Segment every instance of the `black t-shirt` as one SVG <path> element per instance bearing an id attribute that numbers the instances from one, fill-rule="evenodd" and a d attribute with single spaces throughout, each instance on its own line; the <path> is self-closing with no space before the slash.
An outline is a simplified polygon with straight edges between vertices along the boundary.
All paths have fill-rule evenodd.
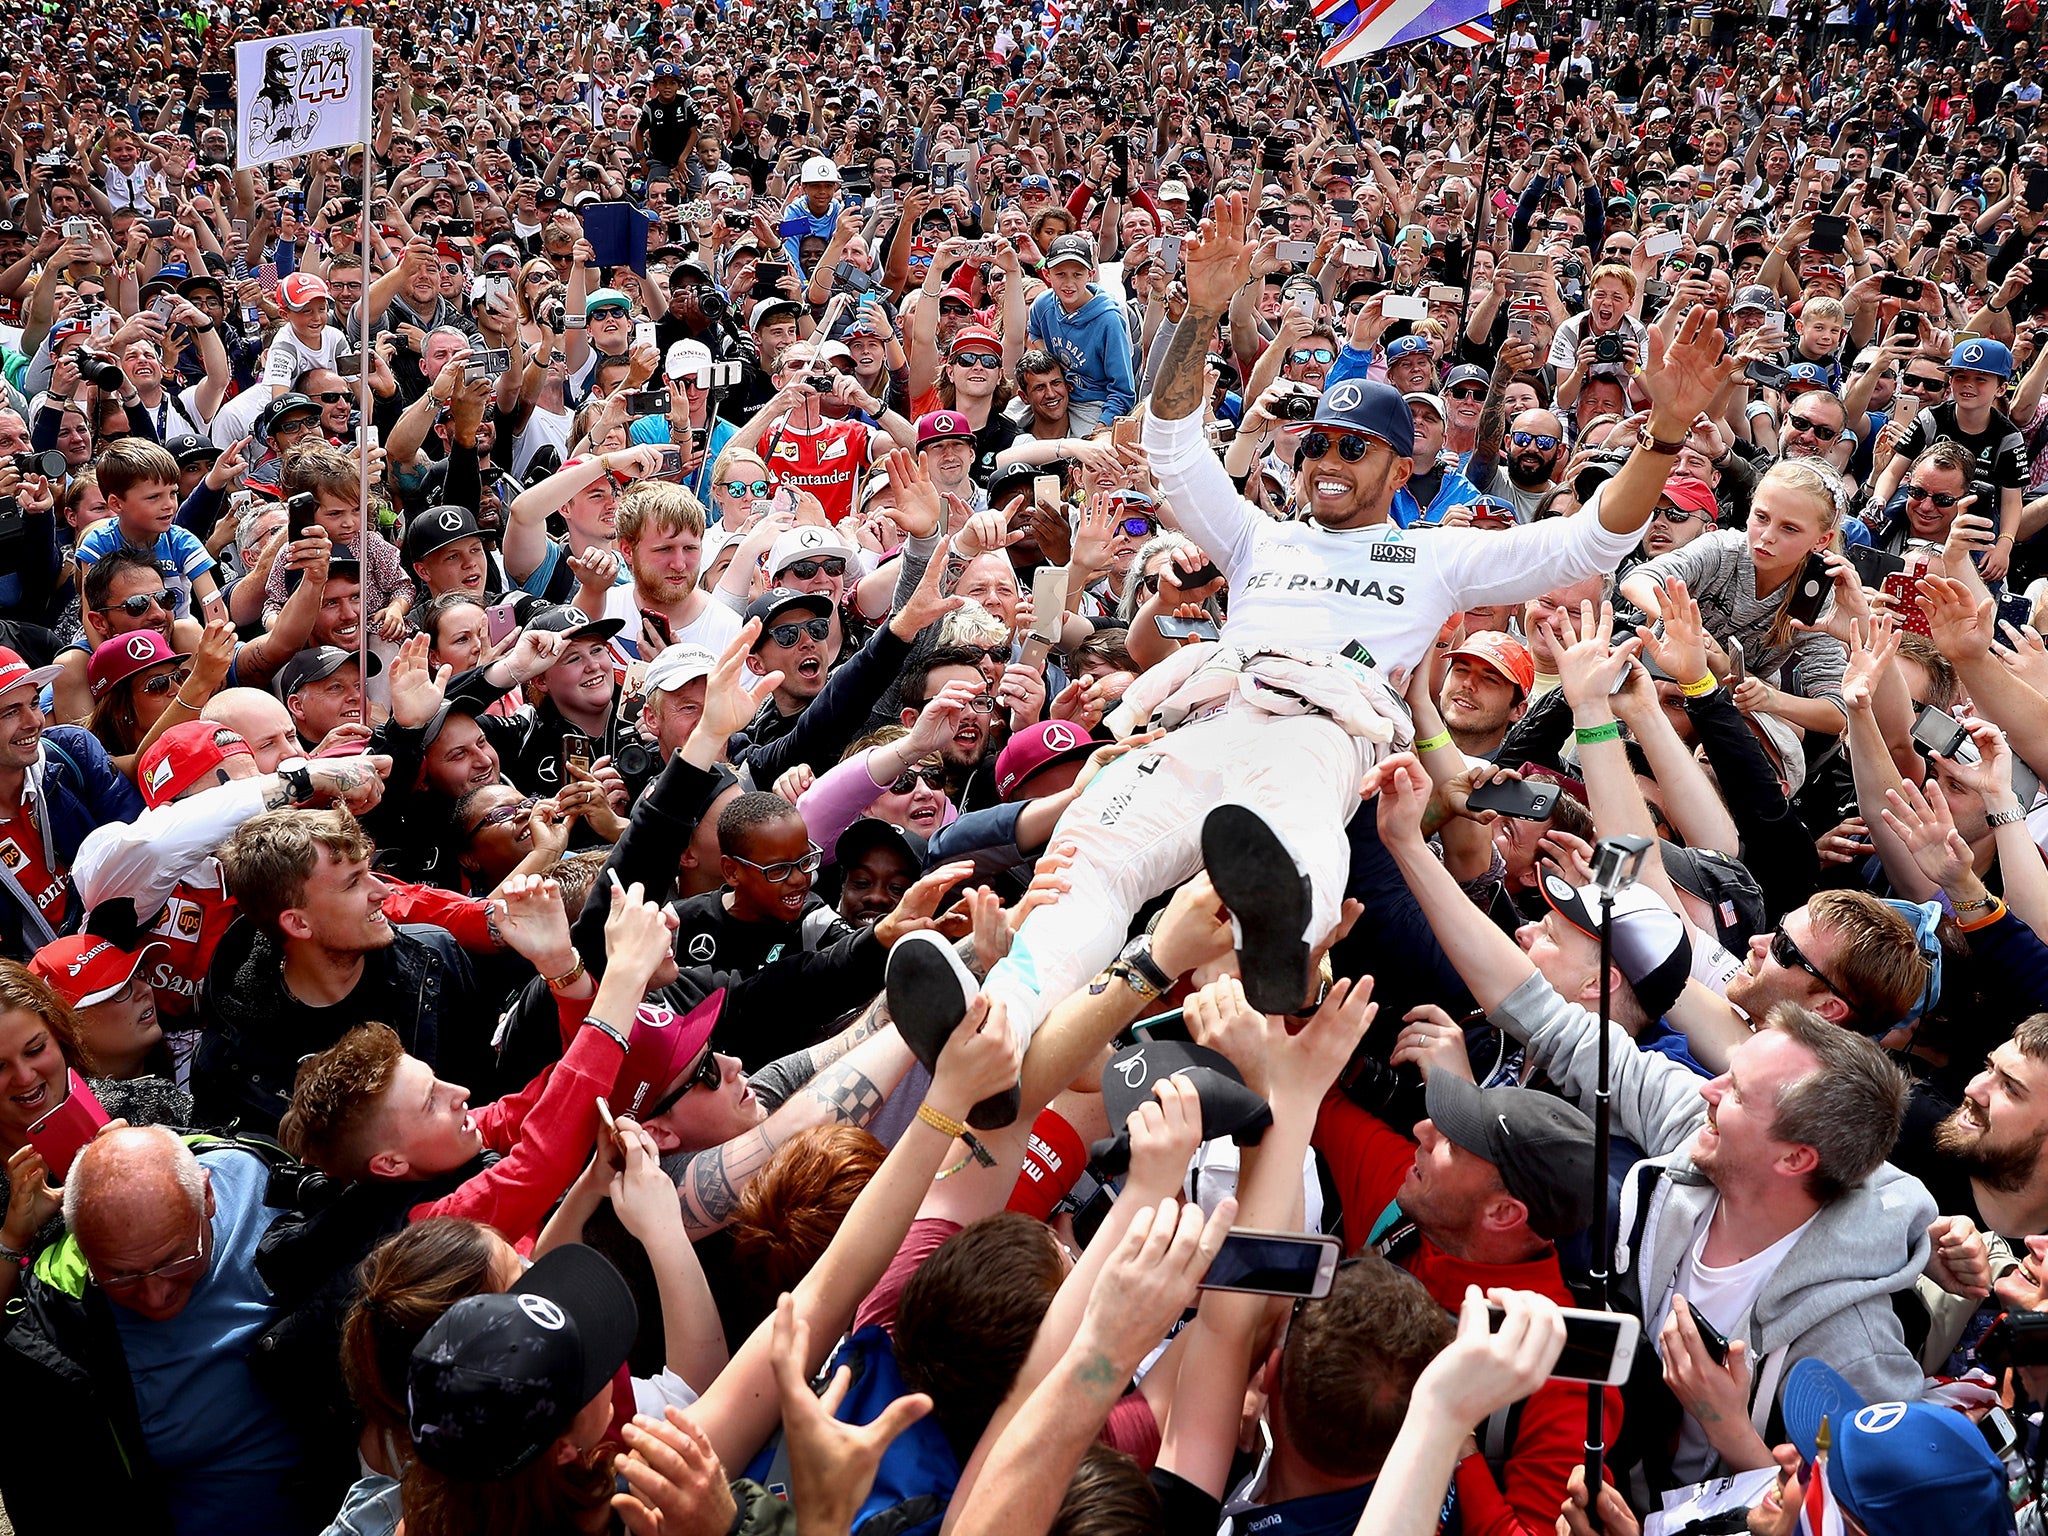
<path id="1" fill-rule="evenodd" d="M 991 410 L 988 421 L 975 435 L 976 458 L 971 475 L 976 484 L 986 487 L 995 474 L 996 458 L 1017 439 L 1022 430 L 1001 411 Z"/>
<path id="2" fill-rule="evenodd" d="M 675 99 L 665 101 L 656 96 L 648 96 L 643 108 L 644 138 L 649 158 L 674 168 L 685 157 L 698 131 L 698 114 L 692 103 L 679 94 Z"/>
<path id="3" fill-rule="evenodd" d="M 1939 438 L 1948 437 L 1971 452 L 1977 461 L 1973 479 L 1988 482 L 1998 490 L 2013 488 L 2025 491 L 2031 471 L 2024 437 L 2009 417 L 1994 409 L 1984 432 L 1967 433 L 1958 426 L 1955 405 L 1949 401 L 1919 413 L 1897 451 L 1906 465 Z M 1997 520 L 1998 508 L 1995 501 L 1989 506 L 1979 506 L 1974 511 Z"/>
<path id="4" fill-rule="evenodd" d="M 814 894 L 808 898 L 802 916 L 794 922 L 740 920 L 725 907 L 723 889 L 683 900 L 672 906 L 680 921 L 675 936 L 675 950 L 679 963 L 751 975 L 785 954 L 822 948 L 853 931 Z M 763 1064 L 749 1062 L 750 1071 Z"/>

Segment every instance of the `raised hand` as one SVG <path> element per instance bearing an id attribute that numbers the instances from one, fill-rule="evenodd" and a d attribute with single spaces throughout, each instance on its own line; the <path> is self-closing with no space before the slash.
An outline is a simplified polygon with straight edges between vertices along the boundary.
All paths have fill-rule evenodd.
<path id="1" fill-rule="evenodd" d="M 1202 1117 L 1199 1095 L 1185 1076 L 1165 1077 L 1154 1084 L 1154 1096 L 1131 1112 L 1127 1122 L 1132 1156 L 1123 1195 L 1149 1202 L 1172 1195 L 1182 1188 L 1187 1169 L 1201 1143 Z"/>
<path id="2" fill-rule="evenodd" d="M 1908 779 L 1886 793 L 1887 804 L 1878 813 L 1889 831 L 1901 842 L 1924 876 L 1944 891 L 1973 873 L 1973 856 L 1968 844 L 1957 831 L 1938 781 L 1930 777 L 1925 790 Z"/>
<path id="3" fill-rule="evenodd" d="M 1471 1083 L 1474 1078 L 1463 1030 L 1444 1010 L 1434 1005 L 1425 1004 L 1412 1009 L 1404 1017 L 1404 1026 L 1388 1058 L 1392 1064 L 1414 1063 L 1426 1080 L 1438 1070 Z"/>
<path id="4" fill-rule="evenodd" d="M 702 714 L 691 735 L 692 744 L 701 737 L 717 756 L 722 758 L 727 740 L 750 721 L 759 708 L 761 700 L 783 679 L 779 669 L 751 681 L 745 666 L 763 627 L 759 619 L 753 619 L 728 643 L 708 677 Z"/>
<path id="5" fill-rule="evenodd" d="M 570 941 L 569 921 L 558 882 L 540 875 L 512 876 L 492 899 L 497 929 L 506 946 L 533 964 L 538 974 L 556 978 L 574 967 L 577 955 Z"/>
<path id="6" fill-rule="evenodd" d="M 1642 641 L 1632 637 L 1616 647 L 1609 644 L 1613 626 L 1613 604 L 1603 601 L 1597 613 L 1591 601 L 1581 603 L 1579 622 L 1574 626 L 1568 612 L 1562 610 L 1550 621 L 1542 621 L 1557 661 L 1561 687 L 1574 711 L 1604 702 L 1623 670 L 1641 649 Z"/>
<path id="7" fill-rule="evenodd" d="M 1722 400 L 1741 373 L 1741 360 L 1727 353 L 1715 311 L 1701 305 L 1688 313 L 1671 342 L 1663 343 L 1654 327 L 1649 332 L 1649 353 L 1637 379 L 1652 401 L 1659 437 L 1682 435 L 1701 414 L 1719 415 Z"/>
<path id="8" fill-rule="evenodd" d="M 392 719 L 397 725 L 410 729 L 419 729 L 429 723 L 444 701 L 446 688 L 452 676 L 453 666 L 444 663 L 437 671 L 429 662 L 431 639 L 426 633 L 410 636 L 399 648 L 388 671 Z"/>
<path id="9" fill-rule="evenodd" d="M 737 1507 L 729 1484 L 707 1436 L 680 1409 L 669 1405 L 662 1420 L 639 1414 L 621 1429 L 628 1453 L 614 1457 L 614 1469 L 631 1491 L 614 1495 L 610 1504 L 632 1536 L 720 1536 L 732 1526 Z"/>
<path id="10" fill-rule="evenodd" d="M 1498 1409 L 1530 1395 L 1547 1380 L 1565 1342 L 1564 1320 L 1556 1304 L 1536 1293 L 1501 1289 L 1482 1294 L 1477 1286 L 1468 1286 L 1460 1311 L 1456 1338 L 1423 1369 L 1412 1390 L 1410 1412 L 1427 1411 L 1458 1425 L 1474 1427 Z M 1501 1306 L 1505 1315 L 1498 1332 L 1491 1328 L 1489 1301 Z"/>
<path id="11" fill-rule="evenodd" d="M 924 630 L 964 605 L 965 599 L 945 592 L 943 586 L 951 540 L 941 539 L 935 548 L 917 584 L 890 620 L 891 631 L 900 639 L 911 640 Z"/>

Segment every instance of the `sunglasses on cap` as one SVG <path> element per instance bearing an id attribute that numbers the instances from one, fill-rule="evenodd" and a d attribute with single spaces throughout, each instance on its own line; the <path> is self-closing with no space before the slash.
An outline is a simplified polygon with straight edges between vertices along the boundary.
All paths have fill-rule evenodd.
<path id="1" fill-rule="evenodd" d="M 1560 438 L 1549 434 L 1535 434 L 1519 430 L 1511 435 L 1511 440 L 1516 447 L 1534 446 L 1541 451 L 1547 452 L 1557 448 Z"/>
<path id="2" fill-rule="evenodd" d="M 1334 362 L 1335 354 L 1332 349 L 1326 347 L 1294 349 L 1289 355 L 1289 362 L 1296 364 L 1319 363 L 1326 365 Z"/>
<path id="3" fill-rule="evenodd" d="M 722 488 L 729 497 L 738 498 L 750 496 L 755 499 L 767 499 L 771 490 L 771 482 L 765 478 L 752 481 L 735 481 L 719 482 Z"/>
<path id="4" fill-rule="evenodd" d="M 707 1046 L 702 1056 L 677 1085 L 653 1105 L 642 1118 L 642 1123 L 657 1118 L 672 1109 L 691 1089 L 699 1087 L 716 1090 L 723 1080 L 723 1070 L 714 1052 Z"/>
<path id="5" fill-rule="evenodd" d="M 1334 442 L 1339 457 L 1345 463 L 1356 463 L 1362 460 L 1378 440 L 1362 434 L 1345 431 L 1332 432 L 1317 429 L 1306 432 L 1301 443 L 1304 459 L 1319 460 L 1326 456 Z"/>
<path id="6" fill-rule="evenodd" d="M 911 794 L 920 780 L 930 789 L 942 789 L 945 782 L 945 773 L 942 765 L 926 763 L 911 766 L 898 775 L 890 786 L 890 792 L 899 795 Z"/>
<path id="7" fill-rule="evenodd" d="M 833 556 L 800 559 L 785 567 L 783 572 L 804 580 L 813 579 L 821 573 L 830 577 L 842 577 L 846 570 L 846 562 L 842 556 Z M 822 623 L 828 622 L 821 619 L 813 622 Z"/>
<path id="8" fill-rule="evenodd" d="M 177 614 L 182 607 L 181 594 L 171 589 L 166 588 L 153 592 L 136 594 L 121 601 L 94 610 L 103 614 L 118 611 L 133 619 L 140 619 L 154 607 L 168 614 Z"/>
<path id="9" fill-rule="evenodd" d="M 802 622 L 793 622 L 775 625 L 767 631 L 768 638 L 775 644 L 785 647 L 794 647 L 805 634 L 815 642 L 822 644 L 829 636 L 831 627 L 830 618 L 823 616 L 818 616 Z"/>
<path id="10" fill-rule="evenodd" d="M 952 360 L 955 364 L 988 369 L 1000 369 L 1002 365 L 1001 354 L 975 351 L 960 351 L 952 354 Z"/>

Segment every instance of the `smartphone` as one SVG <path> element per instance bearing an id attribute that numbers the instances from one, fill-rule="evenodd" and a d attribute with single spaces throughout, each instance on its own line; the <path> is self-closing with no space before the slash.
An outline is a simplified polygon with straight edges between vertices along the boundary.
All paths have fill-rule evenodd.
<path id="1" fill-rule="evenodd" d="M 563 732 L 561 740 L 561 750 L 564 761 L 570 767 L 587 772 L 595 755 L 594 744 L 590 738 L 578 732 Z"/>
<path id="2" fill-rule="evenodd" d="M 489 606 L 486 610 L 488 642 L 495 647 L 520 628 L 514 601 L 506 601 Z"/>
<path id="3" fill-rule="evenodd" d="M 1794 582 L 1794 589 L 1787 603 L 1786 611 L 1789 618 L 1811 625 L 1819 618 L 1832 585 L 1832 581 L 1827 565 L 1817 552 L 1808 556 Z"/>
<path id="4" fill-rule="evenodd" d="M 162 296 L 150 306 L 150 312 L 154 314 L 168 325 L 174 308 L 173 300 L 168 296 Z"/>
<path id="5" fill-rule="evenodd" d="M 509 303 L 512 292 L 512 280 L 508 277 L 486 277 L 481 284 L 480 296 L 488 302 Z"/>
<path id="6" fill-rule="evenodd" d="M 1787 369 L 1762 358 L 1748 362 L 1743 371 L 1743 378 L 1760 388 L 1778 390 L 1783 388 L 1787 375 Z"/>
<path id="7" fill-rule="evenodd" d="M 1784 346 L 1787 336 L 1785 316 L 1780 312 L 1773 312 L 1762 321 L 1757 328 L 1756 334 L 1768 345 L 1780 349 Z"/>
<path id="8" fill-rule="evenodd" d="M 1689 1299 L 1687 1305 L 1691 1319 L 1711 1360 L 1717 1365 L 1725 1364 L 1729 1348 L 1729 1341 L 1700 1311 Z"/>
<path id="9" fill-rule="evenodd" d="M 1819 174 L 1838 174 L 1842 168 L 1842 162 L 1836 158 L 1815 158 L 1814 167 Z"/>
<path id="10" fill-rule="evenodd" d="M 1138 447 L 1141 441 L 1142 421 L 1136 414 L 1128 414 L 1115 420 L 1112 429 L 1112 442 L 1114 447 Z"/>
<path id="11" fill-rule="evenodd" d="M 1461 289 L 1447 286 L 1433 286 L 1422 289 L 1420 296 L 1429 304 L 1463 305 L 1465 295 Z"/>
<path id="12" fill-rule="evenodd" d="M 1231 1230 L 1199 1285 L 1203 1289 L 1249 1293 L 1299 1299 L 1316 1299 L 1329 1295 L 1342 1247 L 1336 1235 L 1241 1228 Z"/>
<path id="13" fill-rule="evenodd" d="M 1678 231 L 1666 229 L 1653 232 L 1643 239 L 1643 248 L 1652 256 L 1660 258 L 1673 254 L 1683 246 L 1683 235 Z"/>
<path id="14" fill-rule="evenodd" d="M 666 389 L 644 389 L 627 394 L 626 402 L 628 411 L 635 416 L 665 416 L 671 408 L 672 402 L 671 392 Z"/>
<path id="15" fill-rule="evenodd" d="M 1557 785 L 1543 780 L 1500 780 L 1477 787 L 1468 798 L 1468 806 L 1474 811 L 1489 811 L 1517 819 L 1544 820 L 1551 816 L 1561 792 Z"/>
<path id="16" fill-rule="evenodd" d="M 1033 500 L 1037 504 L 1057 509 L 1062 505 L 1063 498 L 1061 476 L 1042 474 L 1033 477 Z"/>
<path id="17" fill-rule="evenodd" d="M 1180 236 L 1165 236 L 1159 240 L 1157 249 L 1160 261 L 1165 271 L 1170 275 L 1177 273 L 1180 269 L 1184 238 Z"/>
<path id="18" fill-rule="evenodd" d="M 1222 579 L 1222 574 L 1212 560 L 1205 560 L 1203 564 L 1188 572 L 1176 576 L 1175 585 L 1183 591 L 1198 588 L 1208 583 Z"/>
<path id="19" fill-rule="evenodd" d="M 312 492 L 302 492 L 291 497 L 287 502 L 287 520 L 288 540 L 295 541 L 304 536 L 313 525 L 317 504 L 317 496 Z"/>
<path id="20" fill-rule="evenodd" d="M 1928 756 L 1948 758 L 1968 764 L 1977 760 L 1977 753 L 1965 727 L 1951 714 L 1932 704 L 1922 707 L 1915 718 L 1911 732 L 1912 741 Z"/>
<path id="21" fill-rule="evenodd" d="M 93 237 L 93 226 L 90 220 L 83 218 L 67 218 L 62 222 L 61 229 L 62 237 L 67 240 L 83 240 L 90 241 Z"/>
<path id="22" fill-rule="evenodd" d="M 359 376 L 363 362 L 363 354 L 359 352 L 337 354 L 334 371 L 340 376 L 346 378 L 354 378 Z"/>
<path id="23" fill-rule="evenodd" d="M 1628 1381 L 1640 1329 L 1640 1321 L 1634 1314 L 1563 1307 L 1566 1335 L 1564 1348 L 1551 1373 L 1551 1378 L 1618 1386 Z M 1489 1303 L 1492 1330 L 1497 1331 L 1506 1317 L 1503 1309 Z"/>
<path id="24" fill-rule="evenodd" d="M 417 168 L 418 173 L 423 179 L 436 180 L 445 178 L 448 168 L 446 161 L 436 159 L 421 162 Z"/>
<path id="25" fill-rule="evenodd" d="M 1821 213 L 1816 213 L 1813 218 L 1813 230 L 1808 243 L 1814 251 L 1824 253 L 1838 253 L 1844 250 L 1848 221 L 1846 216 Z"/>
<path id="26" fill-rule="evenodd" d="M 1893 611 L 1899 628 L 1931 639 L 1931 627 L 1927 616 L 1917 602 L 1916 578 L 1902 569 L 1897 572 L 1884 576 L 1880 590 L 1893 599 Z"/>
<path id="27" fill-rule="evenodd" d="M 1893 273 L 1886 273 L 1881 276 L 1879 289 L 1881 296 L 1916 302 L 1922 297 L 1922 280 Z"/>
<path id="28" fill-rule="evenodd" d="M 2024 195 L 2029 209 L 2039 209 L 2048 205 L 2048 167 L 2035 167 L 2028 171 Z"/>
<path id="29" fill-rule="evenodd" d="M 659 462 L 655 473 L 657 478 L 679 475 L 683 468 L 683 453 L 682 448 L 672 445 L 657 445 Z"/>
<path id="30" fill-rule="evenodd" d="M 508 370 L 510 363 L 510 349 L 486 349 L 471 353 L 465 365 L 465 379 L 495 379 L 501 376 Z"/>
<path id="31" fill-rule="evenodd" d="M 85 1080 L 74 1068 L 67 1072 L 68 1092 L 65 1102 L 27 1127 L 27 1138 L 45 1160 L 51 1184 L 61 1184 L 77 1156 L 111 1118 L 91 1092 Z"/>
<path id="32" fill-rule="evenodd" d="M 1730 688 L 1738 686 L 1747 678 L 1746 659 L 1741 642 L 1731 639 L 1727 647 L 1727 653 L 1731 664 L 1728 680 Z"/>
<path id="33" fill-rule="evenodd" d="M 1284 263 L 1293 264 L 1305 264 L 1313 259 L 1316 251 L 1316 243 L 1309 241 L 1284 240 L 1277 243 L 1276 258 Z"/>
<path id="34" fill-rule="evenodd" d="M 1214 621 L 1206 618 L 1194 619 L 1161 614 L 1155 617 L 1155 624 L 1160 635 L 1170 640 L 1179 641 L 1195 640 L 1214 641 L 1220 639 L 1220 631 Z"/>
<path id="35" fill-rule="evenodd" d="M 1428 318 L 1428 301 L 1419 296 L 1395 294 L 1384 294 L 1382 298 L 1382 315 L 1390 320 L 1416 321 Z"/>
<path id="36" fill-rule="evenodd" d="M 1843 553 L 1865 588 L 1879 589 L 1888 577 L 1904 569 L 1903 558 L 1867 545 L 1849 545 Z"/>

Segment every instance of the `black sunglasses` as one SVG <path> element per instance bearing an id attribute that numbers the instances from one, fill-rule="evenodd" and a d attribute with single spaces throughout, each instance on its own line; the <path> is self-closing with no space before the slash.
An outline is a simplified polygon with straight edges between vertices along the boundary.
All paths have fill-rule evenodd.
<path id="1" fill-rule="evenodd" d="M 698 1064 L 642 1117 L 643 1124 L 668 1112 L 693 1088 L 717 1089 L 723 1079 L 723 1070 L 714 1052 L 707 1048 Z"/>
<path id="2" fill-rule="evenodd" d="M 1932 492 L 1920 486 L 1909 483 L 1904 488 L 1908 500 L 1917 499 L 1926 501 L 1941 509 L 1954 508 L 1964 497 L 1959 495 Z"/>
<path id="3" fill-rule="evenodd" d="M 1370 450 L 1374 440 L 1361 434 L 1347 432 L 1331 433 L 1320 430 L 1313 430 L 1305 434 L 1302 443 L 1303 458 L 1317 460 L 1326 456 L 1334 441 L 1340 459 L 1347 463 L 1356 463 L 1362 460 Z"/>
<path id="4" fill-rule="evenodd" d="M 784 568 L 783 574 L 790 574 L 804 580 L 812 579 L 822 573 L 830 577 L 839 577 L 845 575 L 846 563 L 843 557 L 837 556 L 801 559 Z M 827 621 L 817 620 L 821 624 Z"/>
<path id="5" fill-rule="evenodd" d="M 804 634 L 815 642 L 822 644 L 829 637 L 831 625 L 829 617 L 819 616 L 806 621 L 775 625 L 768 632 L 768 636 L 775 644 L 786 647 L 795 646 Z"/>
<path id="6" fill-rule="evenodd" d="M 1831 993 L 1847 1004 L 1850 1000 L 1800 949 L 1787 933 L 1781 923 L 1774 931 L 1769 947 L 1770 956 L 1781 968 L 1797 968 L 1809 974 Z"/>
<path id="7" fill-rule="evenodd" d="M 941 789 L 945 783 L 945 773 L 942 766 L 934 764 L 919 764 L 906 769 L 891 783 L 890 792 L 899 795 L 911 794 L 920 778 L 928 788 Z"/>
<path id="8" fill-rule="evenodd" d="M 101 613 L 121 612 L 134 619 L 141 619 L 153 606 L 167 613 L 177 614 L 181 606 L 180 595 L 171 589 L 162 589 L 155 592 L 136 594 L 119 602 L 95 610 Z"/>
<path id="9" fill-rule="evenodd" d="M 1819 423 L 1811 418 L 1788 413 L 1786 420 L 1788 428 L 1795 430 L 1803 430 L 1810 434 L 1816 441 L 1824 443 L 1834 440 L 1839 434 L 1839 429 Z"/>

